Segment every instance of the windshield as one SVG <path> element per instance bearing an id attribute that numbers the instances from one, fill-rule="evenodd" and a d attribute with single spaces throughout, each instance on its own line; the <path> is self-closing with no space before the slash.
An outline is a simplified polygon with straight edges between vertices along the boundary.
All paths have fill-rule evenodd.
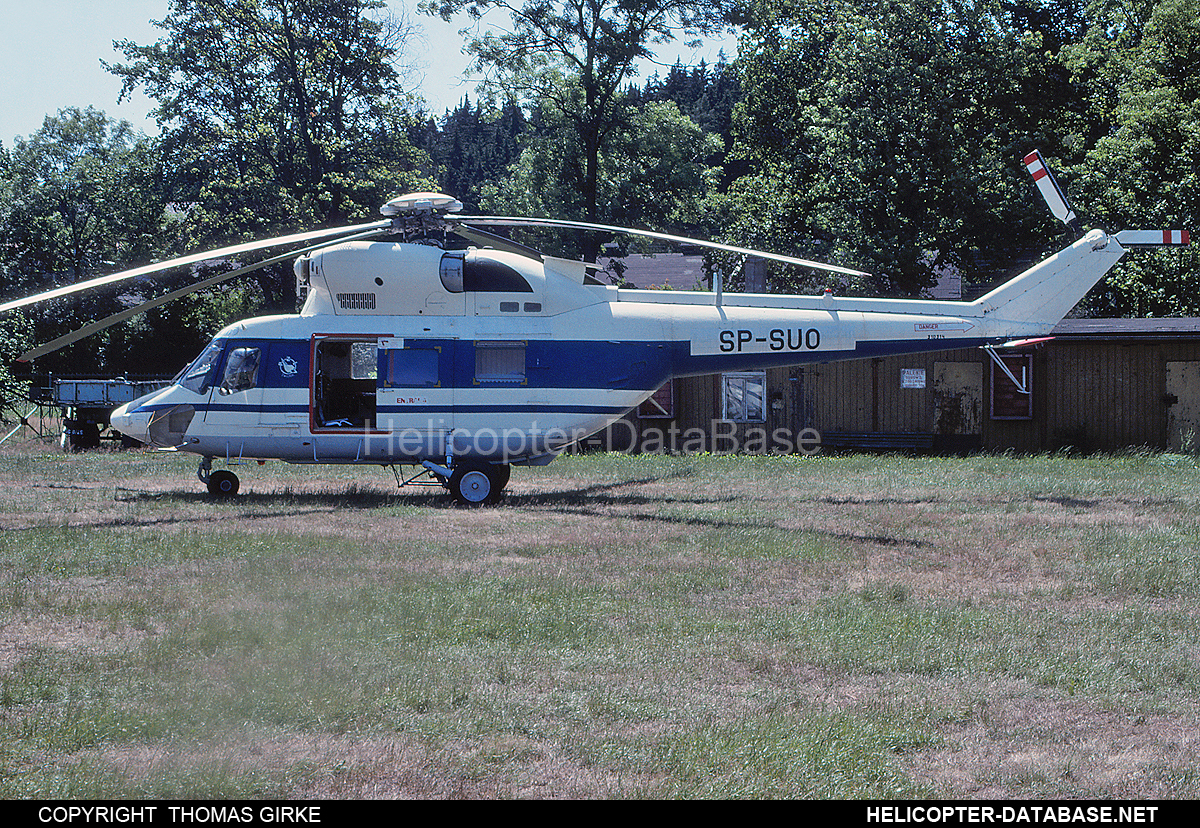
<path id="1" fill-rule="evenodd" d="M 223 350 L 223 342 L 213 341 L 200 355 L 196 360 L 182 372 L 178 380 L 179 385 L 189 390 L 199 394 L 205 393 L 210 385 L 213 372 Z"/>

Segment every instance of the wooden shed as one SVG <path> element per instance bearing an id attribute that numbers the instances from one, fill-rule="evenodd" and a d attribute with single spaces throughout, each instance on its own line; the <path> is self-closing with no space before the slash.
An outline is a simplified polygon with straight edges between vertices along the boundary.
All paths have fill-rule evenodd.
<path id="1" fill-rule="evenodd" d="M 618 450 L 686 452 L 695 451 L 812 451 L 818 433 L 821 447 L 958 452 L 978 449 L 1041 452 L 1071 446 L 1088 452 L 1138 446 L 1192 452 L 1200 450 L 1200 319 L 1067 319 L 1057 326 L 1050 341 L 1029 348 L 995 352 L 1009 370 L 1005 372 L 987 351 L 978 348 L 678 379 L 663 388 L 634 414 L 610 428 L 598 441 Z M 1030 393 L 1020 393 L 1014 378 Z"/>

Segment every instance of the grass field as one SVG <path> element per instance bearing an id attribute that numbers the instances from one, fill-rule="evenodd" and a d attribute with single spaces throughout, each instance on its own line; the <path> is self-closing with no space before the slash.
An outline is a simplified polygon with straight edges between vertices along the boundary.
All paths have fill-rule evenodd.
<path id="1" fill-rule="evenodd" d="M 0 797 L 559 797 L 1194 798 L 1200 795 L 1200 466 L 1191 457 L 1157 454 L 963 458 L 570 456 L 544 469 L 517 469 L 504 505 L 474 510 L 454 508 L 439 490 L 399 491 L 385 469 L 242 466 L 242 494 L 228 502 L 211 502 L 195 477 L 195 459 L 148 453 L 59 454 L 25 446 L 0 452 Z"/>

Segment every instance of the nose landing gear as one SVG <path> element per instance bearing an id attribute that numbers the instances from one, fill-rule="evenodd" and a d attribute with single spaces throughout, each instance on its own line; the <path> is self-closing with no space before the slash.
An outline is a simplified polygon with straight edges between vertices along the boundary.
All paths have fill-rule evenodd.
<path id="1" fill-rule="evenodd" d="M 236 474 L 227 470 L 211 471 L 212 457 L 203 457 L 200 462 L 197 474 L 200 481 L 206 484 L 209 492 L 213 497 L 220 498 L 232 497 L 239 491 L 239 480 Z"/>

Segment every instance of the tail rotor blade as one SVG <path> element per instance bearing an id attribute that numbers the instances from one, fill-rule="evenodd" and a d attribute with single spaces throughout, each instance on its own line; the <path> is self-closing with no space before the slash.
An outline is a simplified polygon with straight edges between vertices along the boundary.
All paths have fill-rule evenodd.
<path id="1" fill-rule="evenodd" d="M 1186 230 L 1151 230 L 1147 231 L 1131 230 L 1118 231 L 1114 236 L 1121 245 L 1127 247 L 1152 247 L 1190 245 L 1190 232 Z"/>
<path id="2" fill-rule="evenodd" d="M 1057 182 L 1039 150 L 1034 150 L 1023 159 L 1025 165 L 1054 216 L 1078 234 L 1080 230 L 1077 217 L 1070 205 L 1064 192 Z"/>

